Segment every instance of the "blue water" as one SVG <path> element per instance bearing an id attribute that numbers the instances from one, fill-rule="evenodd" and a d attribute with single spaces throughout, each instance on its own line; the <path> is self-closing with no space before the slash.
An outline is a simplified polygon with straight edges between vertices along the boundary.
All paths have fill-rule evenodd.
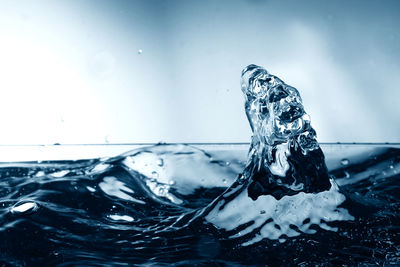
<path id="1" fill-rule="evenodd" d="M 0 163 L 0 263 L 12 266 L 68 265 L 114 265 L 135 264 L 160 265 L 172 263 L 185 265 L 219 263 L 229 265 L 261 265 L 280 266 L 284 264 L 293 264 L 307 266 L 337 264 L 355 265 L 359 263 L 395 265 L 400 263 L 400 247 L 399 232 L 400 226 L 399 207 L 400 150 L 388 147 L 376 148 L 357 156 L 347 157 L 348 165 L 341 164 L 341 158 L 326 157 L 331 166 L 329 174 L 333 175 L 346 199 L 341 206 L 354 216 L 354 220 L 327 223 L 333 227 L 337 227 L 336 231 L 321 229 L 317 222 L 311 228 L 317 231 L 313 234 L 302 233 L 283 242 L 266 238 L 250 246 L 242 246 L 243 240 L 230 237 L 235 230 L 228 233 L 206 221 L 204 215 L 189 224 L 196 211 L 208 205 L 232 184 L 245 165 L 240 156 L 233 156 L 235 151 L 223 154 L 212 151 L 205 152 L 194 147 L 181 145 L 160 145 L 152 147 L 139 149 L 117 158 L 75 161 L 15 163 Z M 25 211 L 16 209 L 25 203 L 32 203 Z M 181 223 L 174 225 L 180 216 L 186 214 L 187 218 L 182 218 Z M 250 210 L 238 210 L 245 214 Z"/>
<path id="2" fill-rule="evenodd" d="M 239 156 L 234 149 L 227 152 L 202 150 L 193 146 L 161 144 L 137 149 L 116 157 L 90 160 L 11 163 L 0 163 L 0 264 L 14 266 L 31 266 L 56 265 L 60 266 L 179 265 L 252 265 L 283 266 L 287 265 L 312 266 L 352 265 L 400 265 L 399 229 L 400 149 L 389 146 L 367 146 L 362 150 L 353 149 L 351 153 L 340 148 L 334 153 L 324 153 L 316 139 L 316 133 L 304 108 L 298 91 L 259 66 L 250 65 L 242 71 L 241 87 L 245 97 L 245 110 L 253 133 L 247 159 Z"/>

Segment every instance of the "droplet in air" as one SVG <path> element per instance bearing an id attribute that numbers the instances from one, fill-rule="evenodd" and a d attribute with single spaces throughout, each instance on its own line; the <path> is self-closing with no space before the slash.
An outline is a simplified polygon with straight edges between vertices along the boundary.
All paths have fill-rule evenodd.
<path id="1" fill-rule="evenodd" d="M 140 56 L 143 52 L 143 50 L 141 49 L 140 50 L 139 48 L 138 53 Z"/>
<path id="2" fill-rule="evenodd" d="M 346 159 L 342 159 L 341 162 L 341 164 L 344 166 L 348 165 L 350 162 L 349 160 L 345 158 Z"/>
<path id="3" fill-rule="evenodd" d="M 11 213 L 16 214 L 28 214 L 33 212 L 37 210 L 38 209 L 38 205 L 34 202 L 20 202 L 16 204 L 11 208 Z"/>
<path id="4" fill-rule="evenodd" d="M 222 180 L 223 183 L 227 183 L 227 180 L 225 179 Z"/>

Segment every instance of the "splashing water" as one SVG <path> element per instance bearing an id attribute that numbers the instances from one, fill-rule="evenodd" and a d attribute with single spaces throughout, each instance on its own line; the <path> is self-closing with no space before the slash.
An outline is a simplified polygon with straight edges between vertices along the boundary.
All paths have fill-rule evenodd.
<path id="1" fill-rule="evenodd" d="M 245 110 L 253 132 L 248 162 L 243 174 L 218 200 L 214 202 L 206 220 L 218 227 L 230 231 L 241 228 L 240 234 L 235 231 L 231 238 L 248 237 L 241 242 L 245 247 L 266 238 L 283 242 L 289 237 L 297 236 L 303 233 L 317 233 L 309 227 L 316 224 L 326 230 L 337 231 L 337 228 L 330 227 L 325 223 L 334 221 L 351 220 L 355 219 L 345 209 L 337 207 L 345 200 L 345 196 L 339 193 L 337 185 L 329 180 L 328 172 L 324 159 L 323 153 L 316 140 L 316 134 L 310 123 L 309 117 L 304 110 L 300 96 L 296 89 L 287 85 L 277 77 L 270 74 L 264 69 L 255 65 L 250 65 L 242 71 L 242 90 L 245 96 Z"/>
<path id="2" fill-rule="evenodd" d="M 400 263 L 399 231 L 400 227 L 399 208 L 400 149 L 396 146 L 326 145 L 320 147 L 297 90 L 259 66 L 251 65 L 243 69 L 241 86 L 245 97 L 245 108 L 253 133 L 246 161 L 246 146 L 205 146 L 203 150 L 194 146 L 161 144 L 137 149 L 112 158 L 71 161 L 53 161 L 0 163 L 0 265 L 26 266 L 47 265 L 73 266 L 78 265 L 127 265 L 137 264 L 163 266 L 173 263 L 179 265 L 298 265 L 302 266 L 371 264 L 390 265 Z"/>
<path id="3" fill-rule="evenodd" d="M 323 154 L 316 139 L 316 134 L 310 123 L 310 119 L 302 105 L 302 101 L 298 92 L 295 88 L 287 85 L 277 77 L 270 74 L 264 69 L 255 65 L 250 65 L 243 70 L 241 86 L 245 97 L 245 109 L 253 134 L 249 156 L 249 161 L 245 174 L 254 181 L 249 190 L 249 196 L 256 200 L 258 195 L 267 193 L 280 198 L 285 195 L 292 195 L 300 191 L 307 192 L 318 192 L 327 190 L 331 187 Z"/>

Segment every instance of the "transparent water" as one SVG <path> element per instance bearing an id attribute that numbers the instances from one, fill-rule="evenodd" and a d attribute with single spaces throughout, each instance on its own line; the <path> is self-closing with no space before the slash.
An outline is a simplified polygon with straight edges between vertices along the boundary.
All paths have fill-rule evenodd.
<path id="1" fill-rule="evenodd" d="M 355 265 L 359 263 L 395 265 L 400 262 L 399 212 L 400 145 L 322 144 L 328 168 L 346 199 L 340 207 L 346 209 L 355 219 L 328 223 L 330 227 L 337 227 L 335 231 L 321 228 L 317 222 L 310 228 L 316 231 L 289 238 L 284 241 L 266 239 L 249 246 L 241 246 L 252 234 L 238 238 L 231 237 L 244 229 L 238 229 L 227 232 L 214 226 L 202 216 L 191 222 L 197 211 L 208 205 L 231 185 L 245 166 L 248 144 L 232 145 L 170 145 L 144 146 L 120 156 L 108 158 L 84 160 L 0 163 L 0 260 L 2 264 L 18 266 L 35 265 L 122 265 L 127 264 L 166 265 L 172 263 L 185 265 L 217 263 L 229 265 L 269 265 L 298 264 L 306 266 L 337 264 Z M 53 146 L 42 152 L 44 157 L 56 157 L 52 151 L 72 150 L 82 154 L 89 147 Z M 112 146 L 92 147 L 95 155 L 99 150 L 112 154 Z M 238 210 L 245 215 L 249 210 Z M 122 146 L 119 151 L 129 148 Z M 25 150 L 38 149 L 34 147 Z"/>
<path id="2" fill-rule="evenodd" d="M 241 265 L 292 265 L 313 266 L 317 265 L 400 264 L 399 227 L 399 190 L 400 150 L 396 145 L 354 145 L 343 148 L 339 145 L 328 145 L 324 153 L 316 139 L 316 133 L 303 106 L 299 92 L 259 66 L 250 65 L 242 71 L 241 87 L 245 97 L 245 109 L 253 134 L 247 156 L 243 156 L 238 146 L 206 146 L 204 150 L 194 146 L 160 144 L 136 149 L 118 156 L 85 160 L 79 157 L 74 161 L 50 161 L 0 164 L 0 261 L 12 265 L 129 265 L 133 264 L 154 265 Z"/>

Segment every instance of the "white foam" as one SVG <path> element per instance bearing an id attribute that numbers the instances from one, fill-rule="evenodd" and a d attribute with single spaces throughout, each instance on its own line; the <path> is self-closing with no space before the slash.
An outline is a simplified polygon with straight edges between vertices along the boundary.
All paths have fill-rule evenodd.
<path id="1" fill-rule="evenodd" d="M 269 195 L 261 196 L 255 201 L 248 197 L 246 189 L 233 200 L 226 204 L 222 210 L 218 210 L 222 206 L 222 202 L 217 204 L 213 210 L 206 216 L 206 220 L 214 225 L 218 228 L 230 231 L 242 225 L 254 222 L 239 233 L 234 234 L 229 238 L 236 238 L 252 232 L 257 228 L 262 227 L 248 241 L 242 244 L 244 246 L 258 242 L 265 238 L 273 240 L 277 240 L 283 235 L 290 237 L 298 236 L 301 232 L 312 234 L 316 231 L 310 228 L 311 224 L 315 224 L 326 230 L 333 231 L 338 230 L 320 221 L 331 222 L 336 221 L 351 220 L 355 219 L 344 208 L 337 208 L 346 198 L 339 192 L 337 186 L 333 185 L 330 190 L 318 193 L 307 193 L 301 192 L 292 196 L 284 196 L 280 201 Z M 297 226 L 299 231 L 292 229 L 291 225 Z M 272 221 L 262 226 L 266 221 L 272 219 Z M 302 224 L 308 218 L 310 222 Z M 279 226 L 275 228 L 275 223 Z"/>

